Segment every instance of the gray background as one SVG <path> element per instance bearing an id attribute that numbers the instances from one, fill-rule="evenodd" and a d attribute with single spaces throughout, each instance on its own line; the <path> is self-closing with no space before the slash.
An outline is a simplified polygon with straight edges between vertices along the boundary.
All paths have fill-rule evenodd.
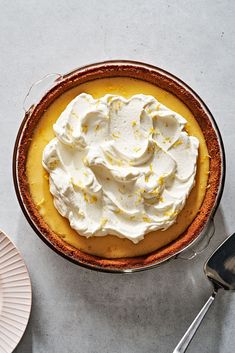
<path id="1" fill-rule="evenodd" d="M 203 274 L 202 266 L 207 257 L 221 240 L 235 230 L 234 211 L 235 189 L 233 185 L 235 166 L 234 149 L 235 135 L 235 48 L 234 1 L 101 1 L 48 1 L 10 1 L 0 0 L 0 106 L 1 122 L 0 145 L 0 226 L 16 243 L 28 266 L 31 276 L 33 288 L 33 306 L 29 325 L 16 353 L 58 353 L 62 352 L 103 353 L 148 353 L 152 352 L 163 353 L 171 352 L 181 336 L 210 294 L 211 288 Z M 210 108 L 220 127 L 225 144 L 227 159 L 227 178 L 223 198 L 215 219 L 216 233 L 208 249 L 192 261 L 173 261 L 155 270 L 127 276 L 97 273 L 77 267 L 52 252 L 34 233 L 24 218 L 17 202 L 12 182 L 11 163 L 14 140 L 23 115 L 22 103 L 28 89 L 33 82 L 50 72 L 64 73 L 79 66 L 98 61 L 117 58 L 139 60 L 161 67 L 180 77 L 197 91 Z M 235 339 L 235 295 L 228 293 L 220 293 L 189 348 L 188 353 L 234 353 Z"/>

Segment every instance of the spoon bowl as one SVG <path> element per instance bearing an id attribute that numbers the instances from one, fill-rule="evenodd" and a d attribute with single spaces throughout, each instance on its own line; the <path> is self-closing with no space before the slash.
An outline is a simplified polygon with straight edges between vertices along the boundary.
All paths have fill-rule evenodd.
<path id="1" fill-rule="evenodd" d="M 204 269 L 205 274 L 212 283 L 215 289 L 222 288 L 226 290 L 235 290 L 235 232 L 221 244 L 216 250 L 205 264 Z"/>
<path id="2" fill-rule="evenodd" d="M 172 353 L 182 353 L 187 350 L 188 346 L 201 323 L 204 317 L 214 300 L 219 289 L 230 290 L 235 291 L 235 232 L 223 242 L 215 251 L 204 265 L 204 271 L 207 277 L 211 281 L 214 290 L 212 294 L 192 323 L 176 347 Z"/>

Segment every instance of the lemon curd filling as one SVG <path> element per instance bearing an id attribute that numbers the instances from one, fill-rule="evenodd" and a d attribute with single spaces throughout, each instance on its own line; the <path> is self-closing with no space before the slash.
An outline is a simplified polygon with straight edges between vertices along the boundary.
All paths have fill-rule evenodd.
<path id="1" fill-rule="evenodd" d="M 128 78 L 121 77 L 117 78 L 100 79 L 82 84 L 64 93 L 51 104 L 42 116 L 34 133 L 27 157 L 27 175 L 32 198 L 44 220 L 53 231 L 66 242 L 85 252 L 106 258 L 133 257 L 143 255 L 158 249 L 174 240 L 182 234 L 192 222 L 199 210 L 205 194 L 209 170 L 209 158 L 205 140 L 198 124 L 189 110 L 180 100 L 170 93 L 144 81 Z M 146 234 L 143 240 L 136 244 L 127 239 L 122 239 L 112 235 L 108 235 L 101 237 L 96 237 L 86 238 L 80 235 L 70 227 L 68 220 L 60 215 L 56 209 L 53 202 L 53 198 L 49 190 L 49 181 L 48 175 L 42 165 L 42 154 L 45 147 L 54 137 L 53 125 L 69 103 L 73 99 L 81 93 L 91 94 L 95 98 L 99 98 L 107 94 L 113 94 L 129 98 L 134 95 L 139 94 L 150 95 L 154 97 L 161 103 L 181 115 L 187 120 L 186 129 L 188 134 L 196 137 L 199 141 L 199 153 L 197 163 L 197 169 L 195 185 L 190 194 L 183 209 L 178 216 L 174 225 L 164 231 L 159 230 Z M 136 123 L 133 119 L 132 125 L 134 128 Z"/>

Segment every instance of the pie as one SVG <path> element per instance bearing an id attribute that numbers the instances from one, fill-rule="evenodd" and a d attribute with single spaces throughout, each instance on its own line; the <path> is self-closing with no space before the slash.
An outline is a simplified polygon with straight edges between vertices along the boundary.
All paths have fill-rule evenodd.
<path id="1" fill-rule="evenodd" d="M 178 87 L 169 77 L 155 77 L 151 72 L 139 74 L 137 65 L 135 76 L 130 70 L 129 75 L 122 76 L 120 72 L 109 73 L 110 77 L 106 77 L 97 71 L 95 76 L 84 81 L 78 76 L 78 80 L 65 82 L 56 90 L 50 92 L 42 100 L 30 113 L 24 124 L 18 151 L 18 164 L 17 168 L 20 196 L 31 222 L 43 238 L 47 239 L 51 246 L 64 255 L 75 261 L 88 265 L 118 269 L 150 265 L 154 263 L 165 259 L 181 250 L 198 236 L 208 220 L 215 204 L 221 179 L 222 159 L 221 150 L 217 135 L 208 116 L 208 111 L 198 103 L 197 98 L 184 87 Z M 151 95 L 168 108 L 182 116 L 187 121 L 185 129 L 188 134 L 197 138 L 199 143 L 195 183 L 182 210 L 178 215 L 174 224 L 167 229 L 148 232 L 141 241 L 136 244 L 128 239 L 109 234 L 101 237 L 94 236 L 87 238 L 81 235 L 71 227 L 68 219 L 62 216 L 54 206 L 53 197 L 50 191 L 49 176 L 42 164 L 42 157 L 45 147 L 54 137 L 53 125 L 66 107 L 73 99 L 81 93 L 90 94 L 95 100 L 108 94 L 121 96 L 127 99 L 138 94 Z M 120 70 L 117 64 L 113 69 Z M 82 72 L 85 77 L 86 72 Z"/>

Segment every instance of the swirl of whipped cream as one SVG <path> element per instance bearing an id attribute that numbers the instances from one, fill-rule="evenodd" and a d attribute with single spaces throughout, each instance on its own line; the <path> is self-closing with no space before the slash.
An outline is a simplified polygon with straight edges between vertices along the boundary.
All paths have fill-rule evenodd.
<path id="1" fill-rule="evenodd" d="M 53 126 L 56 137 L 48 143 L 44 150 L 42 163 L 50 176 L 50 191 L 54 198 L 54 205 L 61 215 L 68 219 L 71 227 L 81 235 L 87 237 L 112 234 L 122 238 L 128 238 L 134 243 L 138 243 L 148 232 L 160 229 L 165 230 L 175 222 L 177 216 L 184 206 L 187 198 L 194 184 L 199 143 L 197 138 L 188 135 L 184 128 L 186 121 L 183 117 L 164 106 L 153 97 L 140 94 L 134 96 L 129 99 L 114 95 L 106 95 L 99 99 L 95 99 L 90 95 L 82 93 L 70 102 Z"/>

